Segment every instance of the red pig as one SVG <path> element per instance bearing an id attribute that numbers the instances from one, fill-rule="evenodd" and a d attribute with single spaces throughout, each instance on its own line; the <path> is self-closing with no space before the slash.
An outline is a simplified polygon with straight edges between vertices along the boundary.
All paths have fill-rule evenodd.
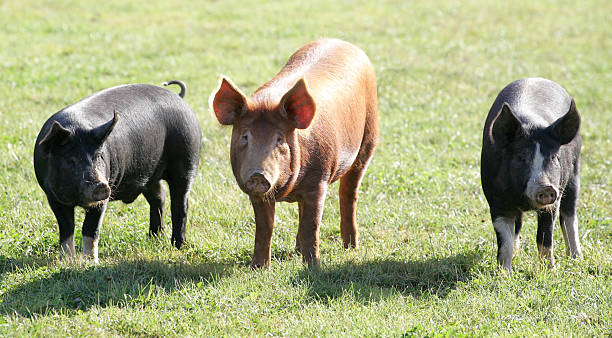
<path id="1" fill-rule="evenodd" d="M 358 244 L 358 233 L 356 221 L 356 205 L 359 185 L 375 149 L 378 139 L 377 90 L 374 68 L 364 52 L 350 43 L 335 39 L 322 39 L 307 44 L 294 53 L 280 72 L 248 98 L 227 78 L 222 78 L 219 89 L 211 95 L 211 106 L 220 124 L 233 126 L 231 142 L 231 162 L 234 175 L 240 188 L 249 195 L 255 214 L 256 228 L 254 254 L 251 263 L 252 267 L 269 267 L 271 256 L 271 241 L 274 223 L 275 201 L 299 202 L 299 225 L 295 248 L 301 252 L 304 262 L 311 266 L 319 265 L 319 233 L 325 197 L 330 184 L 340 179 L 341 234 L 345 248 L 356 248 Z"/>

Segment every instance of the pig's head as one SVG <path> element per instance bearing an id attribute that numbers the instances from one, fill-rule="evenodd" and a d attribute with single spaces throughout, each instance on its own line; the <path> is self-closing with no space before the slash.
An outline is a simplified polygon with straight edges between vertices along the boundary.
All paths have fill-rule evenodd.
<path id="1" fill-rule="evenodd" d="M 272 200 L 287 191 L 294 181 L 299 170 L 299 153 L 297 129 L 305 129 L 310 125 L 315 113 L 315 103 L 308 91 L 307 83 L 301 78 L 294 86 L 283 95 L 279 102 L 268 102 L 254 101 L 248 98 L 227 78 L 223 78 L 217 91 L 211 95 L 211 106 L 220 124 L 233 126 L 231 145 L 231 162 L 234 175 L 241 189 L 252 197 L 260 197 Z"/>
<path id="2" fill-rule="evenodd" d="M 507 173 L 510 182 L 514 188 L 520 188 L 531 207 L 539 210 L 553 208 L 560 199 L 562 193 L 561 180 L 563 173 L 563 167 L 568 165 L 567 161 L 572 161 L 566 156 L 562 156 L 561 148 L 573 140 L 579 132 L 580 124 L 580 116 L 572 99 L 568 112 L 549 126 L 543 127 L 531 125 L 523 126 L 508 104 L 504 103 L 491 125 L 489 132 L 490 141 L 503 153 L 501 167 L 508 169 Z"/>
<path id="3" fill-rule="evenodd" d="M 109 121 L 93 128 L 85 128 L 76 123 L 66 123 L 62 125 L 59 121 L 54 121 L 51 126 L 37 144 L 44 155 L 45 160 L 41 165 L 45 165 L 44 190 L 56 200 L 67 205 L 79 205 L 86 208 L 99 205 L 108 199 L 112 193 L 108 183 L 108 160 L 103 145 L 119 119 L 115 111 L 113 118 Z"/>

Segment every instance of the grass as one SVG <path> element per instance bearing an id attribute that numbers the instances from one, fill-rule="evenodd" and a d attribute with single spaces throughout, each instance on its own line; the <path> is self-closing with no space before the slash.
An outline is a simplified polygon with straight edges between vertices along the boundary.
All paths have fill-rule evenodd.
<path id="1" fill-rule="evenodd" d="M 606 1 L 467 1 L 396 1 L 172 2 L 155 0 L 144 2 L 106 1 L 95 4 L 79 1 L 7 1 L 0 3 L 0 187 L 0 335 L 7 336 L 264 336 L 428 336 L 467 335 L 554 336 L 606 336 L 612 334 L 612 185 L 611 181 L 612 69 L 612 5 Z M 321 238 L 322 270 L 308 271 L 293 250 L 298 208 L 293 204 L 277 205 L 272 269 L 252 272 L 248 267 L 254 240 L 254 218 L 247 198 L 236 186 L 229 162 L 229 128 L 220 127 L 208 110 L 207 101 L 221 74 L 229 75 L 247 94 L 272 77 L 299 46 L 324 35 L 349 40 L 366 51 L 376 68 L 378 78 L 381 142 L 362 185 L 358 213 L 362 237 L 360 250 L 342 250 L 336 184 L 326 201 Z M 34 177 L 32 162 L 33 142 L 44 121 L 54 112 L 94 92 L 120 83 L 156 83 L 179 78 L 188 84 L 186 99 L 197 113 L 204 133 L 201 166 L 191 195 L 187 245 L 180 252 L 169 245 L 169 226 L 161 240 L 148 239 L 148 206 L 142 196 L 131 205 L 111 203 L 101 232 L 100 265 L 59 262 L 57 224 Z M 545 76 L 563 85 L 575 98 L 583 119 L 582 188 L 579 205 L 580 231 L 585 259 L 576 261 L 565 258 L 561 231 L 555 231 L 557 267 L 549 270 L 537 261 L 534 215 L 526 217 L 523 246 L 514 261 L 514 273 L 507 277 L 495 264 L 495 237 L 480 184 L 479 161 L 483 120 L 498 91 L 513 80 L 530 76 Z M 80 226 L 75 239 L 81 245 Z"/>

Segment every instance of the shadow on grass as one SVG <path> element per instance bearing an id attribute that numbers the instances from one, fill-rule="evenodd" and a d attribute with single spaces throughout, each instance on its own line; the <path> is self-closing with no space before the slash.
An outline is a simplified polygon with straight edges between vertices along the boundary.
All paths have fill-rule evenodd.
<path id="1" fill-rule="evenodd" d="M 58 270 L 43 264 L 30 264 L 0 256 L 1 276 L 6 279 L 5 273 L 18 268 L 38 270 L 37 275 L 42 276 L 19 284 L 16 288 L 5 290 L 0 289 L 0 315 L 14 314 L 26 317 L 31 317 L 52 311 L 63 312 L 73 310 L 86 310 L 93 306 L 143 306 L 154 299 L 156 292 L 163 290 L 169 292 L 184 288 L 184 284 L 191 282 L 198 288 L 216 284 L 224 277 L 231 273 L 234 262 L 206 262 L 184 263 L 142 259 L 121 261 L 113 265 L 99 266 L 89 266 L 83 269 L 76 267 L 63 267 Z"/>
<path id="2" fill-rule="evenodd" d="M 296 252 L 295 249 L 281 248 L 273 248 L 271 254 L 271 265 L 276 264 L 293 259 L 293 257 L 301 257 L 300 253 Z M 237 256 L 236 254 L 234 262 L 244 266 L 249 266 L 252 260 L 253 256 L 253 249 L 247 249 L 240 252 Z"/>
<path id="3" fill-rule="evenodd" d="M 347 295 L 362 302 L 377 300 L 399 293 L 405 296 L 419 297 L 423 295 L 434 295 L 440 298 L 447 296 L 457 286 L 458 282 L 465 282 L 472 279 L 472 269 L 477 261 L 482 258 L 483 253 L 478 251 L 446 257 L 431 258 L 426 260 L 400 261 L 386 259 L 355 263 L 350 262 L 337 266 L 326 266 L 316 270 L 303 269 L 294 279 L 294 283 L 307 286 L 311 297 L 320 301 L 326 302 L 342 296 Z"/>
<path id="4" fill-rule="evenodd" d="M 48 264 L 48 259 L 42 258 L 30 257 L 19 259 L 10 258 L 0 254 L 0 276 L 4 275 L 5 273 L 12 272 L 15 270 L 23 269 L 27 267 L 34 269 Z"/>

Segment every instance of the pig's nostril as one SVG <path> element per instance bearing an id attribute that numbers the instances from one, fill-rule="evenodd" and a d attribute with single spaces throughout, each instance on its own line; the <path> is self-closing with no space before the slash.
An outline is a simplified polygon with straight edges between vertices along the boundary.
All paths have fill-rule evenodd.
<path id="1" fill-rule="evenodd" d="M 110 187 L 105 183 L 99 183 L 94 189 L 92 193 L 92 196 L 94 200 L 99 201 L 104 200 L 110 197 Z"/>
<path id="2" fill-rule="evenodd" d="M 262 173 L 257 172 L 252 174 L 246 183 L 246 187 L 249 192 L 254 193 L 265 193 L 270 189 L 271 185 Z"/>
<path id="3" fill-rule="evenodd" d="M 536 199 L 539 204 L 546 205 L 551 204 L 555 202 L 557 198 L 557 193 L 555 189 L 551 186 L 546 186 L 539 191 L 536 196 Z"/>

